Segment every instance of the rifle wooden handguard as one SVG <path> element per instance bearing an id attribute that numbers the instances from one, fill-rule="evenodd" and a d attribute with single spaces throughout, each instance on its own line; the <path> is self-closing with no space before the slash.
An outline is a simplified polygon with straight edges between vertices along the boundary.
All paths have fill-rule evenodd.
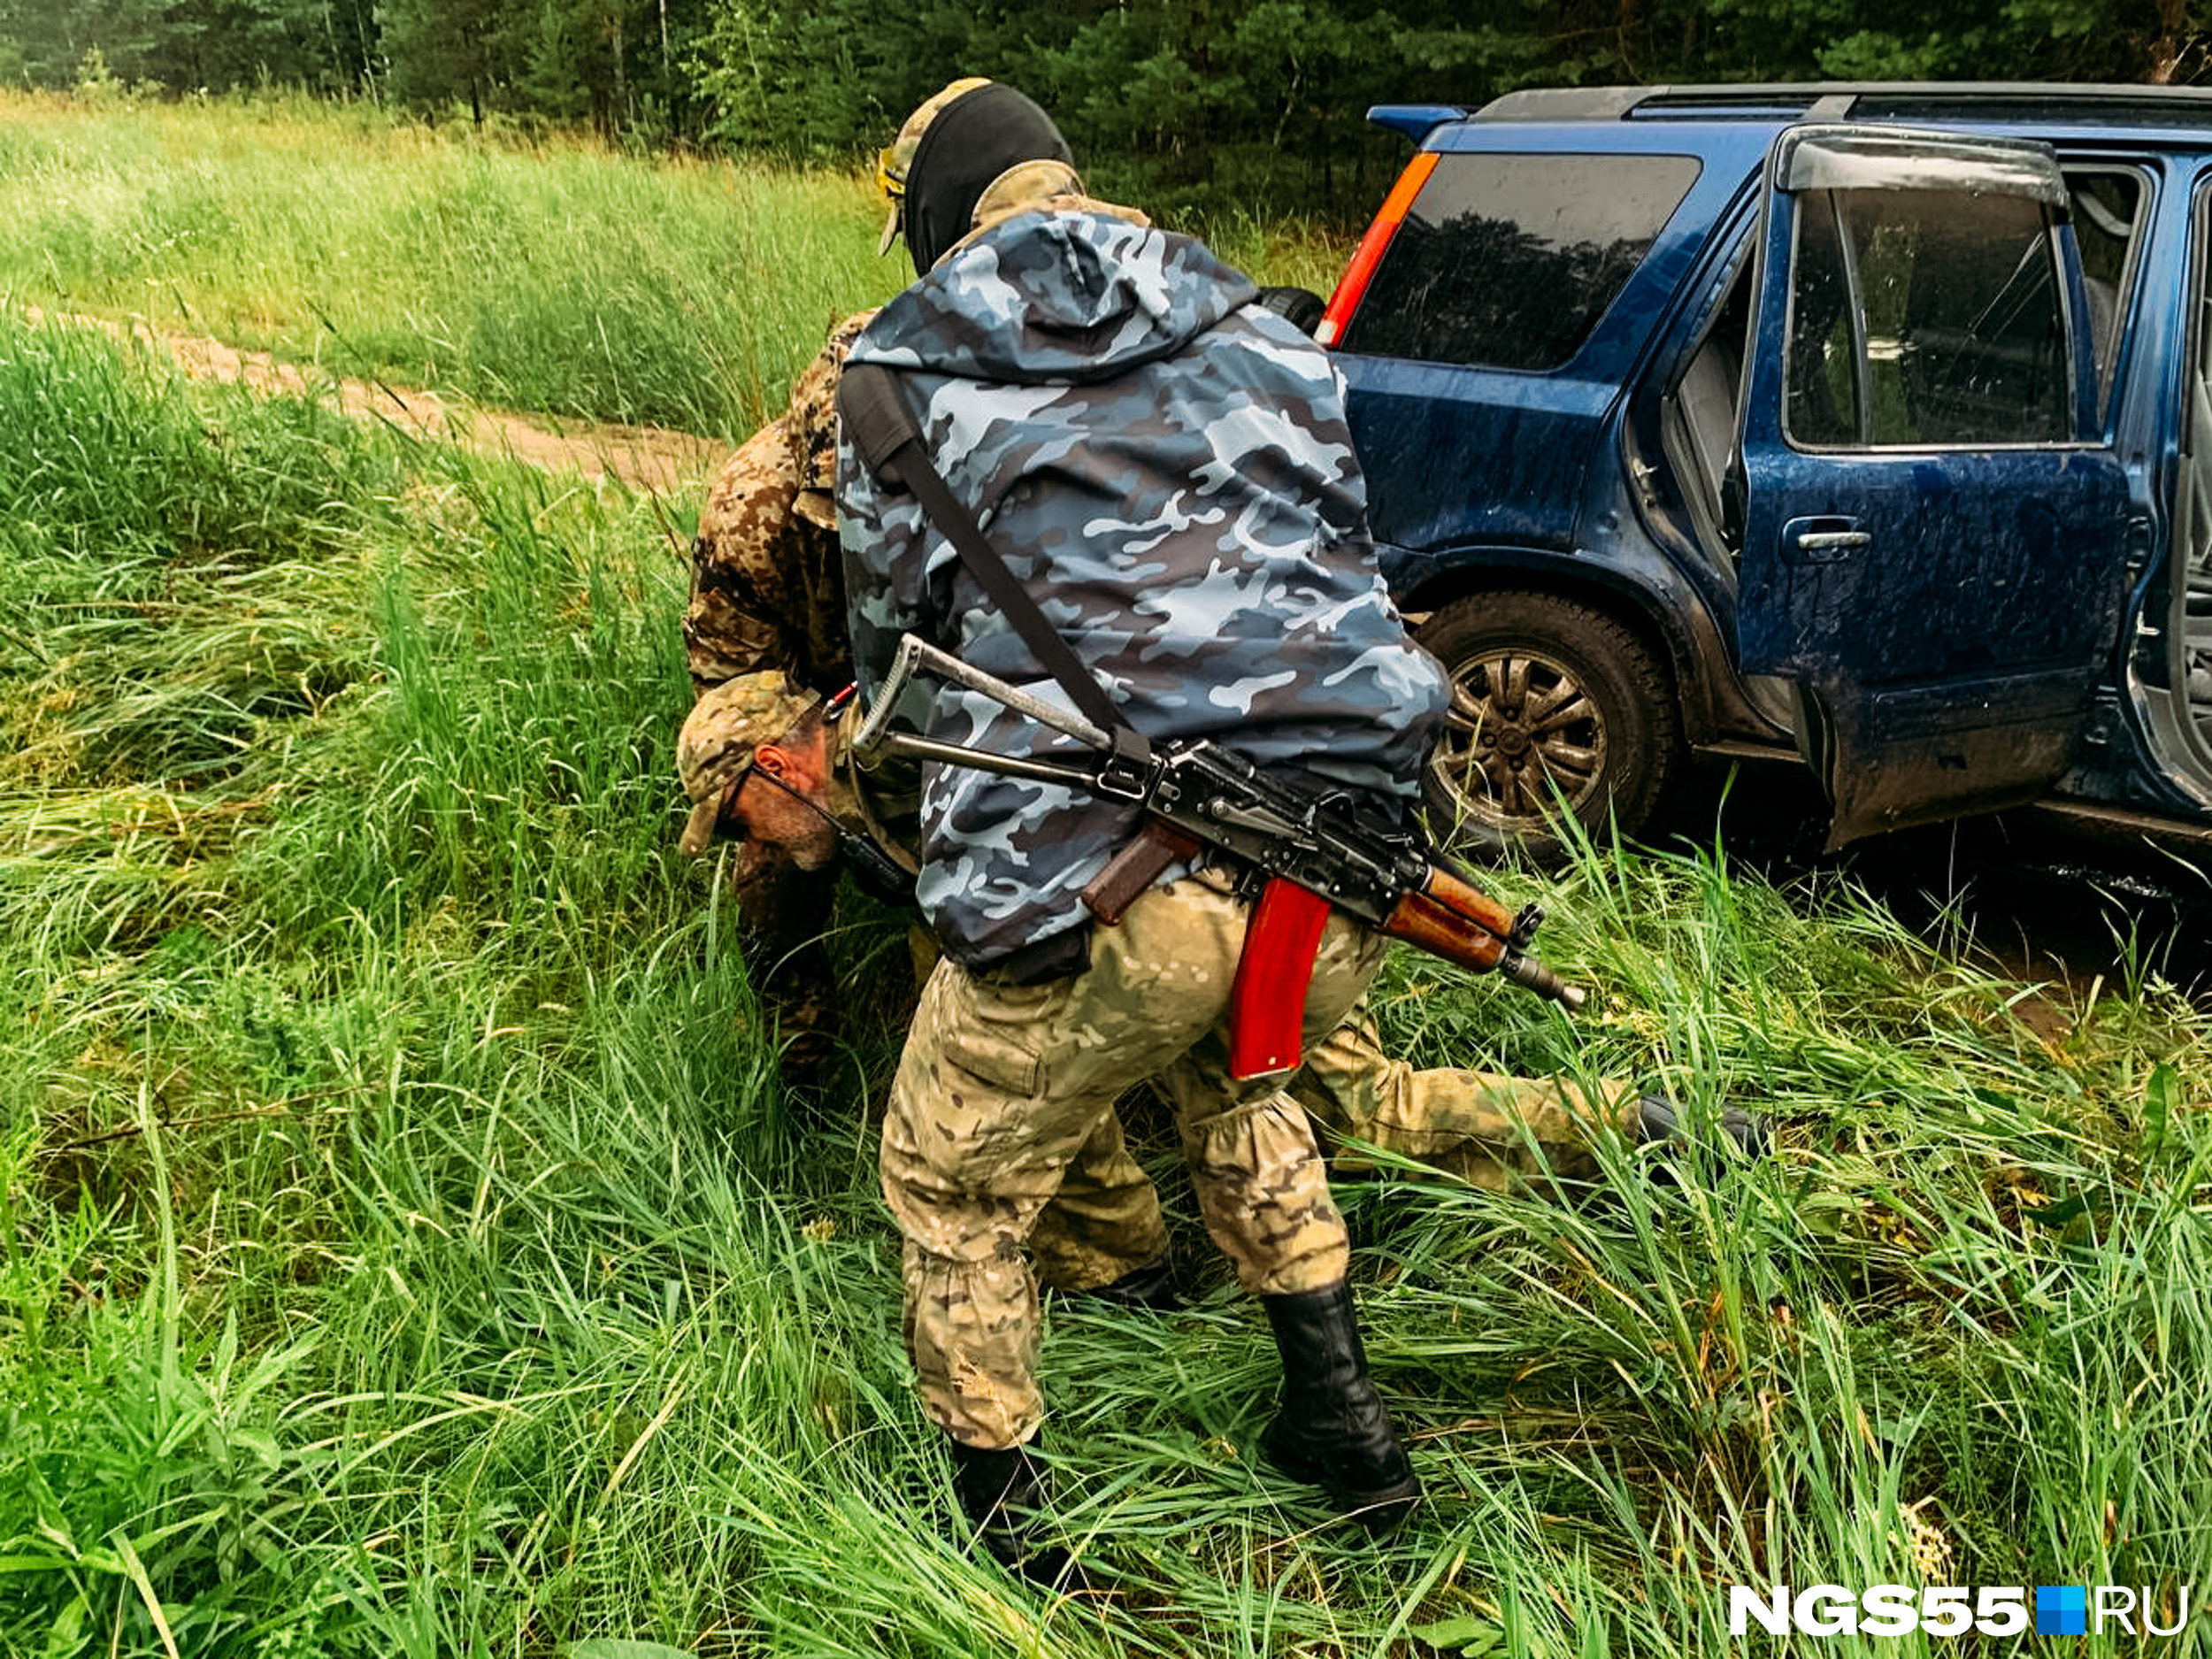
<path id="1" fill-rule="evenodd" d="M 1432 864 L 1423 887 L 1406 893 L 1379 930 L 1386 936 L 1403 941 L 1445 959 L 1478 971 L 1494 971 L 1512 948 L 1515 919 L 1502 905 L 1442 868 Z"/>

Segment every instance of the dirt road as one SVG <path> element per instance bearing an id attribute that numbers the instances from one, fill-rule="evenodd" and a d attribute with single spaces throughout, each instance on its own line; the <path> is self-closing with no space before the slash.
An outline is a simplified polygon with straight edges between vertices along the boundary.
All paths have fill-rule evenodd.
<path id="1" fill-rule="evenodd" d="M 262 351 L 241 351 L 211 338 L 158 333 L 142 322 L 125 326 L 87 316 L 59 319 L 101 329 L 118 338 L 132 337 L 162 352 L 193 379 L 245 383 L 263 392 L 334 396 L 341 411 L 356 418 L 384 419 L 426 441 L 458 442 L 477 449 L 506 454 L 549 470 L 572 468 L 590 480 L 613 479 L 634 490 L 669 495 L 699 493 L 731 448 L 722 441 L 662 429 L 583 422 L 547 426 L 419 389 L 312 374 Z M 47 319 L 36 307 L 25 311 L 35 324 Z"/>

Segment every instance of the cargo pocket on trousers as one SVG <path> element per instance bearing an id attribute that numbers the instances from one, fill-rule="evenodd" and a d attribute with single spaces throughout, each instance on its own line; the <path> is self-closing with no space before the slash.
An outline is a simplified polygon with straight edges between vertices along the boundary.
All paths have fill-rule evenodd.
<path id="1" fill-rule="evenodd" d="M 953 1064 L 1008 1095 L 1033 1100 L 1043 1093 L 1046 1070 L 1044 1056 L 1055 1023 L 1070 999 L 1071 982 L 1066 979 L 1036 985 L 1015 985 L 988 975 L 969 980 L 962 1014 L 945 1034 L 942 1051 Z"/>
<path id="2" fill-rule="evenodd" d="M 1010 1035 L 987 1028 L 955 1033 L 945 1043 L 945 1056 L 958 1067 L 1007 1094 L 1026 1099 L 1035 1099 L 1041 1092 L 1044 1068 L 1041 1056 Z"/>

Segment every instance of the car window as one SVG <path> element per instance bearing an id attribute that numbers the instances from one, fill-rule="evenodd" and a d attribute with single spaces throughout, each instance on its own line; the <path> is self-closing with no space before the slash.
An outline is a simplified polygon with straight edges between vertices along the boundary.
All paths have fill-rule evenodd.
<path id="1" fill-rule="evenodd" d="M 1792 442 L 1810 449 L 1939 444 L 2004 445 L 2066 441 L 2071 434 L 2070 378 L 2061 282 L 2044 208 L 2026 196 L 1993 192 L 1838 188 L 1807 191 L 1801 197 L 1786 368 L 1786 424 Z"/>
<path id="2" fill-rule="evenodd" d="M 1661 440 L 1668 461 L 1687 504 L 1697 539 L 1717 564 L 1732 568 L 1737 530 L 1727 488 L 1727 475 L 1737 437 L 1737 405 L 1748 338 L 1753 268 L 1748 241 L 1736 257 L 1736 269 L 1698 344 L 1661 404 Z"/>
<path id="3" fill-rule="evenodd" d="M 2087 286 L 2089 320 L 2098 380 L 2098 407 L 2101 419 L 2108 410 L 2132 266 L 2132 257 L 2141 226 L 2147 193 L 2145 179 L 2137 172 L 2121 169 L 2100 170 L 2069 168 L 2065 174 L 2071 204 L 2071 216 Z"/>
<path id="4" fill-rule="evenodd" d="M 1347 350 L 1524 371 L 1548 371 L 1565 364 L 1594 330 L 1699 175 L 1700 162 L 1686 156 L 1448 154 L 1442 156 L 1394 236 L 1341 343 Z"/>

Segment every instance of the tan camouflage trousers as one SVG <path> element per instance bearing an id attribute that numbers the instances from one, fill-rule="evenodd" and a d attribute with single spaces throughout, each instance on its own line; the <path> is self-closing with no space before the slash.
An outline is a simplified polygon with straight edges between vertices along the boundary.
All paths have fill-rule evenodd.
<path id="1" fill-rule="evenodd" d="M 1606 1123 L 1630 1135 L 1636 1088 L 1618 1079 L 1601 1079 L 1587 1087 L 1560 1079 L 1522 1078 L 1464 1068 L 1417 1069 L 1385 1053 L 1373 1011 L 1363 997 L 1335 1031 L 1307 1049 L 1304 1067 L 1286 1087 L 1313 1120 L 1333 1172 L 1355 1173 L 1371 1169 L 1367 1147 L 1424 1162 L 1492 1192 L 1596 1179 L 1600 1169 L 1590 1148 Z M 1058 1196 L 1040 1216 L 1029 1240 L 1029 1255 L 1041 1284 L 1064 1292 L 1099 1287 L 1157 1259 L 1164 1247 L 1150 1185 L 1125 1150 L 1122 1121 L 1110 1114 L 1069 1166 Z M 941 956 L 933 936 L 918 925 L 908 933 L 917 984 L 926 984 Z"/>
<path id="2" fill-rule="evenodd" d="M 1624 1082 L 1607 1079 L 1586 1088 L 1563 1079 L 1509 1077 L 1471 1069 L 1419 1069 L 1385 1056 L 1373 1015 L 1363 1003 L 1307 1056 L 1305 1066 L 1289 1089 L 1318 1125 L 1333 1168 L 1342 1171 L 1361 1166 L 1359 1148 L 1343 1144 L 1348 1140 L 1431 1164 L 1491 1191 L 1563 1179 L 1588 1181 L 1600 1172 L 1590 1146 L 1607 1123 L 1628 1133 L 1625 1119 L 1638 1092 Z"/>
<path id="3" fill-rule="evenodd" d="M 1322 1288 L 1346 1277 L 1348 1245 L 1305 1113 L 1274 1079 L 1236 1084 L 1227 1077 L 1226 1010 L 1248 911 L 1210 872 L 1155 888 L 1133 902 L 1119 926 L 1094 928 L 1088 971 L 1041 987 L 1012 987 L 941 962 L 926 987 L 895 1078 L 881 1145 L 882 1190 L 904 1236 L 905 1340 L 928 1410 L 953 1437 L 977 1447 L 1006 1448 L 1029 1439 L 1044 1410 L 1034 1373 L 1040 1324 L 1037 1284 L 1025 1250 L 1041 1215 L 1057 1197 L 1070 1233 L 1110 1225 L 1120 1257 L 1141 1240 L 1167 1243 L 1153 1188 L 1123 1148 L 1114 1102 L 1131 1081 L 1149 1077 L 1172 1106 L 1203 1223 L 1248 1292 L 1267 1294 Z M 1325 929 L 1305 1010 L 1304 1040 L 1312 1045 L 1334 1029 L 1367 989 L 1386 942 L 1339 915 Z"/>

